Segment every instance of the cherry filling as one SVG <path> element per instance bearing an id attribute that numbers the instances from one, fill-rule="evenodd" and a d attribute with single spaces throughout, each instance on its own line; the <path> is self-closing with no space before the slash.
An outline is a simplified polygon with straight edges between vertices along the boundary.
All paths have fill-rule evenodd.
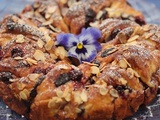
<path id="1" fill-rule="evenodd" d="M 8 72 L 0 72 L 0 80 L 7 84 L 11 82 L 9 80 L 13 78 L 12 75 L 12 73 Z"/>
<path id="2" fill-rule="evenodd" d="M 14 58 L 15 57 L 23 57 L 24 54 L 21 48 L 13 48 L 11 52 L 11 56 Z"/>
<path id="3" fill-rule="evenodd" d="M 94 16 L 95 18 L 96 14 L 91 8 L 90 8 L 86 9 L 85 23 L 85 28 L 89 27 L 90 26 L 89 23 L 94 21 Z"/>
<path id="4" fill-rule="evenodd" d="M 83 75 L 81 71 L 77 70 L 71 70 L 71 71 L 67 73 L 63 73 L 56 77 L 56 78 L 54 82 L 55 86 L 57 87 L 62 85 L 66 83 L 71 80 L 74 81 L 80 81 L 82 77 L 82 75 Z"/>

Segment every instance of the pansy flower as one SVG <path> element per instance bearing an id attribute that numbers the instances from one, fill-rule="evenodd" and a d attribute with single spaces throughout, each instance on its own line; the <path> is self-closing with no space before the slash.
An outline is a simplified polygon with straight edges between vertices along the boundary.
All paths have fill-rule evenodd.
<path id="1" fill-rule="evenodd" d="M 101 50 L 101 45 L 98 41 L 99 38 L 101 38 L 101 33 L 99 29 L 91 27 L 90 27 L 86 29 L 84 27 L 79 35 L 76 35 L 68 33 L 62 33 L 57 36 L 57 40 L 55 44 L 63 46 L 67 51 L 68 49 L 68 56 L 76 58 L 81 62 L 83 61 L 92 62 L 95 58 L 97 54 L 97 52 Z"/>

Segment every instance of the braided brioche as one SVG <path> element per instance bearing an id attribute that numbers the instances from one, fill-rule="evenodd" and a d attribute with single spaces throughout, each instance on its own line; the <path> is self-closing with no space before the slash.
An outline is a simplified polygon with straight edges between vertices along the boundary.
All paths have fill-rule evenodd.
<path id="1" fill-rule="evenodd" d="M 119 120 L 130 116 L 134 114 L 142 104 L 148 105 L 154 98 L 156 96 L 160 79 L 160 27 L 156 25 L 141 25 L 145 23 L 142 13 L 135 10 L 127 4 L 125 0 L 116 1 L 108 0 L 101 0 L 75 1 L 75 3 L 65 0 L 36 1 L 33 6 L 28 6 L 18 15 L 9 15 L 4 18 L 0 25 L 0 96 L 7 105 L 13 110 L 29 119 L 34 120 L 108 120 L 112 119 Z M 58 38 L 57 36 L 61 34 L 70 32 L 78 35 L 83 27 L 93 27 L 101 31 L 101 36 L 99 40 L 102 47 L 92 62 L 84 62 L 79 63 L 76 59 L 69 58 L 67 50 L 62 46 L 56 44 Z M 124 6 L 126 6 L 128 10 L 126 13 Z M 115 13 L 114 9 L 119 9 L 119 11 Z M 107 14 L 103 11 L 107 10 Z"/>

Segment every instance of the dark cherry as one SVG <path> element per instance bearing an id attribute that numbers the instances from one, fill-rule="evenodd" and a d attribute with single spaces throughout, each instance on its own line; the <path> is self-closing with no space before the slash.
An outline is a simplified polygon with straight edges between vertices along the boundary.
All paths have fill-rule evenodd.
<path id="1" fill-rule="evenodd" d="M 94 16 L 95 18 L 96 14 L 91 8 L 89 8 L 87 9 L 86 10 L 85 23 L 85 28 L 89 27 L 89 23 L 94 21 Z"/>
<path id="2" fill-rule="evenodd" d="M 80 81 L 82 77 L 83 74 L 82 73 L 80 70 L 72 70 L 69 72 L 69 76 L 71 80 L 76 81 Z"/>
<path id="3" fill-rule="evenodd" d="M 4 82 L 5 83 L 10 83 L 9 80 L 9 79 L 13 78 L 12 75 L 12 73 L 8 72 L 0 72 L 0 80 Z"/>
<path id="4" fill-rule="evenodd" d="M 70 80 L 69 74 L 68 73 L 65 73 L 61 74 L 58 76 L 57 77 L 54 82 L 54 83 L 56 87 L 60 86 L 64 84 Z"/>
<path id="5" fill-rule="evenodd" d="M 67 73 L 63 73 L 59 75 L 58 75 L 54 82 L 55 86 L 57 87 L 62 85 L 66 83 L 71 80 L 74 81 L 80 82 L 79 81 L 81 80 L 82 76 L 82 72 L 78 70 L 71 70 L 71 71 Z"/>
<path id="6" fill-rule="evenodd" d="M 15 57 L 19 57 L 17 56 L 22 57 L 23 57 L 23 53 L 24 54 L 21 48 L 13 48 L 11 52 L 12 57 L 14 58 Z"/>

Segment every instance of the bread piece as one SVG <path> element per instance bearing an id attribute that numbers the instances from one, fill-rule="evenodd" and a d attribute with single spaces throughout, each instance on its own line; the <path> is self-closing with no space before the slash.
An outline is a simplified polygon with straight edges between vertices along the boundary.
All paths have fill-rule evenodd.
<path id="1" fill-rule="evenodd" d="M 45 1 L 37 2 L 32 6 L 26 7 L 20 15 L 11 15 L 5 18 L 0 25 L 0 70 L 0 96 L 11 109 L 31 120 L 92 120 L 103 119 L 108 120 L 113 119 L 118 120 L 123 119 L 134 114 L 142 104 L 148 105 L 153 100 L 157 93 L 158 87 L 160 80 L 159 76 L 160 58 L 159 39 L 160 41 L 160 27 L 156 25 L 146 25 L 142 26 L 130 20 L 109 19 L 97 17 L 100 11 L 107 7 L 121 9 L 123 5 L 127 5 L 130 12 L 128 12 L 141 17 L 141 13 L 137 12 L 132 13 L 133 9 L 122 0 L 121 2 L 105 1 L 102 5 L 102 1 L 95 1 L 93 0 L 87 1 L 85 5 L 83 0 L 72 4 L 67 1 L 61 1 L 55 0 L 53 4 L 50 0 L 46 2 Z M 64 32 L 78 33 L 81 28 L 85 26 L 85 16 L 89 9 L 89 11 L 95 12 L 97 18 L 93 21 L 88 21 L 89 25 L 95 27 L 101 31 L 102 36 L 100 40 L 102 46 L 102 50 L 97 55 L 93 62 L 83 62 L 78 65 L 73 64 L 73 60 L 68 57 L 68 54 L 64 47 L 55 45 L 56 37 L 59 33 Z M 51 15 L 58 15 L 58 18 L 65 18 L 48 24 L 42 25 L 50 20 L 46 18 L 49 2 L 52 7 L 55 7 L 55 12 L 51 13 Z M 60 31 L 56 31 L 50 28 L 48 28 L 52 25 L 62 30 Z M 68 12 L 64 15 L 61 13 L 64 8 L 68 8 Z M 80 23 L 73 20 L 82 18 Z M 44 11 L 39 11 L 43 5 L 44 7 Z M 73 14 L 76 10 L 80 12 Z M 32 13 L 29 18 L 28 16 L 31 12 Z M 77 19 L 77 15 L 81 14 Z M 42 21 L 38 21 L 39 17 Z M 58 21 L 58 24 L 53 23 Z M 49 18 L 55 19 L 50 16 Z"/>

